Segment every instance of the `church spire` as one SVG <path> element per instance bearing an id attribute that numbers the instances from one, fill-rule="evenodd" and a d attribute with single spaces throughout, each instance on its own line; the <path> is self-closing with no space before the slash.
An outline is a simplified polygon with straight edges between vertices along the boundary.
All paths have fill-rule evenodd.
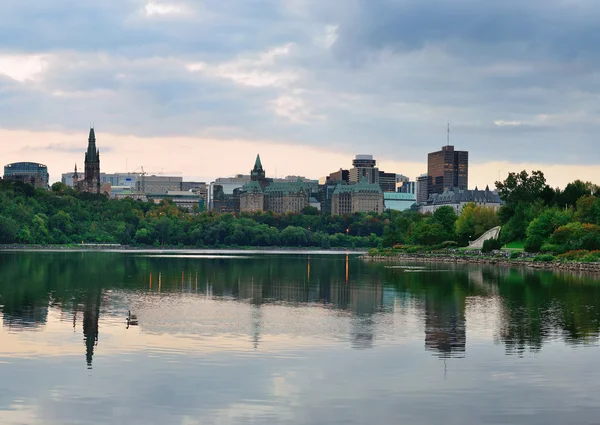
<path id="1" fill-rule="evenodd" d="M 264 181 L 266 177 L 266 174 L 264 169 L 263 169 L 259 154 L 257 154 L 254 167 L 251 171 L 251 180 L 254 181 Z"/>
<path id="2" fill-rule="evenodd" d="M 257 171 L 262 170 L 262 166 L 259 153 L 258 155 L 257 153 L 256 161 L 255 159 L 254 171 Z"/>
<path id="3" fill-rule="evenodd" d="M 95 132 L 93 127 L 91 127 L 90 130 L 88 140 L 88 148 L 86 156 L 87 161 L 92 162 L 93 162 L 97 161 L 99 152 L 96 147 L 96 143 Z"/>

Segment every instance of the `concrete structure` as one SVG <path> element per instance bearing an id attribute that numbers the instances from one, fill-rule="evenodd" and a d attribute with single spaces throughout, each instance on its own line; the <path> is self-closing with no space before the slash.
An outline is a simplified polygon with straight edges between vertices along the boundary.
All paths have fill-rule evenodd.
<path id="1" fill-rule="evenodd" d="M 434 152 L 428 154 L 428 195 L 436 193 L 441 194 L 445 189 L 457 187 L 461 190 L 468 190 L 468 151 L 455 151 L 454 146 L 448 145 L 442 147 L 440 151 Z"/>
<path id="2" fill-rule="evenodd" d="M 96 146 L 95 128 L 91 128 L 89 133 L 87 150 L 85 154 L 84 167 L 84 175 L 80 180 L 76 165 L 73 178 L 75 186 L 82 192 L 97 193 L 95 194 L 101 193 L 101 187 L 102 183 L 100 177 L 100 157 L 99 150 Z"/>
<path id="3" fill-rule="evenodd" d="M 176 205 L 190 211 L 194 210 L 194 206 L 200 207 L 200 196 L 196 193 L 184 191 L 168 191 L 167 193 L 151 194 L 146 195 L 148 200 L 155 203 L 159 203 L 163 200 L 170 200 Z"/>
<path id="4" fill-rule="evenodd" d="M 477 239 L 469 244 L 469 248 L 478 249 L 479 249 L 483 248 L 483 244 L 486 240 L 493 239 L 498 239 L 498 237 L 500 233 L 501 227 L 497 226 L 487 231 L 481 236 Z"/>
<path id="5" fill-rule="evenodd" d="M 369 183 L 365 177 L 358 183 L 353 185 L 339 184 L 335 189 L 332 196 L 331 205 L 331 214 L 335 215 L 352 214 L 358 212 L 371 212 L 382 213 L 384 209 L 383 197 L 383 193 L 379 185 L 375 183 Z"/>
<path id="6" fill-rule="evenodd" d="M 242 187 L 247 183 L 251 181 L 250 175 L 243 175 L 239 174 L 233 177 L 222 177 L 217 179 L 209 184 L 208 193 L 208 202 L 209 210 L 217 212 L 240 212 L 239 193 Z"/>
<path id="7" fill-rule="evenodd" d="M 441 194 L 431 194 L 425 204 L 419 206 L 419 212 L 424 213 L 432 213 L 442 206 L 451 206 L 458 215 L 464 206 L 469 203 L 474 203 L 478 205 L 490 207 L 496 210 L 500 208 L 502 202 L 498 194 L 494 191 L 489 190 L 489 186 L 484 190 L 461 190 L 457 188 L 447 189 Z"/>
<path id="8" fill-rule="evenodd" d="M 416 204 L 416 199 L 414 194 L 408 193 L 390 193 L 384 192 L 384 206 L 386 210 L 391 210 L 404 211 L 409 209 Z"/>
<path id="9" fill-rule="evenodd" d="M 49 173 L 46 165 L 32 162 L 20 162 L 8 164 L 4 167 L 4 180 L 20 181 L 31 185 L 37 188 L 48 189 L 49 181 Z"/>
<path id="10" fill-rule="evenodd" d="M 417 178 L 416 185 L 416 194 L 417 204 L 423 204 L 427 202 L 428 198 L 428 174 L 422 174 Z"/>
<path id="11" fill-rule="evenodd" d="M 150 194 L 155 194 L 166 193 L 170 191 L 180 191 L 182 182 L 183 181 L 182 177 L 175 176 L 149 175 L 142 175 L 140 179 L 136 183 L 136 190 L 143 193 Z"/>

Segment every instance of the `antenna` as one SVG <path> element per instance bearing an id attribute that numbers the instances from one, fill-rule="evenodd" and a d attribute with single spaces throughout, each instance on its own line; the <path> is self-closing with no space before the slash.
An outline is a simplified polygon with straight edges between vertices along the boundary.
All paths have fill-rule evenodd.
<path id="1" fill-rule="evenodd" d="M 449 146 L 450 129 L 450 123 L 448 123 L 447 126 L 447 145 Z"/>

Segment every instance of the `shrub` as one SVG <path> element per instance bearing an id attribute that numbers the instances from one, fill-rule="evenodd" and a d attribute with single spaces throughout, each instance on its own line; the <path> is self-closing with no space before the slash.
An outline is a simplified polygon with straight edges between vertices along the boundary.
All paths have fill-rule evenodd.
<path id="1" fill-rule="evenodd" d="M 483 245 L 481 250 L 483 253 L 487 253 L 492 251 L 494 250 L 501 249 L 502 245 L 500 241 L 497 239 L 488 239 L 483 242 Z"/>
<path id="2" fill-rule="evenodd" d="M 510 259 L 517 259 L 521 257 L 521 256 L 520 252 L 514 251 L 510 253 Z"/>
<path id="3" fill-rule="evenodd" d="M 567 251 L 567 248 L 563 245 L 547 243 L 546 243 L 541 246 L 540 251 L 540 252 L 545 253 L 561 254 Z"/>
<path id="4" fill-rule="evenodd" d="M 581 262 L 599 262 L 600 260 L 600 252 L 598 251 L 593 251 L 588 254 L 584 256 L 581 258 Z"/>
<path id="5" fill-rule="evenodd" d="M 378 249 L 374 248 L 372 248 L 368 250 L 368 255 L 371 256 L 375 256 L 379 254 L 379 253 Z"/>
<path id="6" fill-rule="evenodd" d="M 415 246 L 408 247 L 406 250 L 406 252 L 410 254 L 422 252 L 425 250 L 425 247 L 417 245 L 413 245 Z"/>
<path id="7" fill-rule="evenodd" d="M 589 254 L 589 251 L 585 250 L 572 250 L 558 256 L 560 260 L 573 261 L 578 261 L 582 260 L 585 256 Z"/>
<path id="8" fill-rule="evenodd" d="M 557 259 L 556 258 L 554 255 L 551 254 L 540 254 L 536 256 L 533 259 L 534 262 L 553 262 Z"/>
<path id="9" fill-rule="evenodd" d="M 524 246 L 524 250 L 528 252 L 540 252 L 541 247 L 544 243 L 544 238 L 540 236 L 536 235 L 531 235 L 533 236 L 528 237 L 526 241 Z"/>

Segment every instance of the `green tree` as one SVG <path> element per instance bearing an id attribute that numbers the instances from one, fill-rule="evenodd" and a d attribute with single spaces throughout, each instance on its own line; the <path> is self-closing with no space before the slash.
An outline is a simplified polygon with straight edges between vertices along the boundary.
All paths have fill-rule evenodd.
<path id="1" fill-rule="evenodd" d="M 457 216 L 453 208 L 449 206 L 442 206 L 436 210 L 433 214 L 432 218 L 432 222 L 442 225 L 443 231 L 442 238 L 447 241 L 450 240 L 455 240 L 456 234 L 456 226 Z"/>
<path id="2" fill-rule="evenodd" d="M 16 220 L 9 217 L 1 216 L 0 214 L 0 244 L 11 244 L 16 242 L 19 234 L 19 226 Z"/>

